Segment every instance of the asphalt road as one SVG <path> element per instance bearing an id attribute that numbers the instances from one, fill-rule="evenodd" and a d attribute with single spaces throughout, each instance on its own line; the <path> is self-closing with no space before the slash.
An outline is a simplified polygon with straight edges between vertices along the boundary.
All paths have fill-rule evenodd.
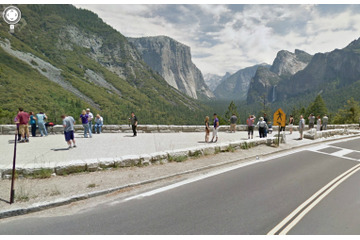
<path id="1" fill-rule="evenodd" d="M 241 167 L 219 174 L 163 191 L 148 196 L 142 195 L 127 201 L 120 198 L 116 201 L 99 205 L 87 211 L 69 216 L 57 217 L 46 217 L 18 218 L 11 221 L 0 222 L 0 234 L 129 234 L 144 235 L 179 234 L 183 235 L 192 234 L 209 235 L 226 234 L 241 234 L 264 235 L 268 233 L 291 213 L 312 196 L 338 176 L 359 164 L 357 159 L 360 143 L 360 139 L 356 139 L 315 149 L 311 149 Z M 354 172 L 308 212 L 287 234 L 360 234 L 360 190 L 358 186 L 360 178 L 360 172 Z"/>

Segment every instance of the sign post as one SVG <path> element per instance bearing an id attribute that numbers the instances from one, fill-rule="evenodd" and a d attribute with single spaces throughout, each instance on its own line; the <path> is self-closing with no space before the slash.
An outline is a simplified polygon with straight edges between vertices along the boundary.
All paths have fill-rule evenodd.
<path id="1" fill-rule="evenodd" d="M 286 123 L 286 115 L 280 107 L 274 114 L 273 119 L 273 125 L 278 126 L 279 130 L 278 131 L 278 147 L 280 144 L 280 133 L 281 127 L 285 127 Z"/>
<path id="2" fill-rule="evenodd" d="M 14 203 L 15 192 L 14 188 L 15 176 L 16 158 L 17 142 L 18 128 L 15 133 L 15 137 L 14 150 L 13 162 L 12 177 L 11 185 L 10 200 L 10 204 Z"/>

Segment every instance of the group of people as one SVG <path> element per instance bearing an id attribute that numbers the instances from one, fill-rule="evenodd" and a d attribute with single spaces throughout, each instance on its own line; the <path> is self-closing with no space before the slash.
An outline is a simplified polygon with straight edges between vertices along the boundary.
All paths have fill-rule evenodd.
<path id="1" fill-rule="evenodd" d="M 321 116 L 319 114 L 316 119 L 313 113 L 311 113 L 308 118 L 309 122 L 309 129 L 311 129 L 315 127 L 315 119 L 316 121 L 316 130 L 318 131 L 327 130 L 328 118 L 326 114 L 324 115 L 322 119 L 321 120 Z M 302 114 L 300 117 L 299 126 L 300 140 L 303 139 L 303 132 L 305 128 L 305 120 Z"/>
<path id="2" fill-rule="evenodd" d="M 76 147 L 76 145 L 74 137 L 74 127 L 75 121 L 73 117 L 72 116 L 62 115 L 61 117 L 63 121 L 65 140 L 68 144 L 68 148 Z M 80 116 L 80 120 L 84 128 L 84 137 L 87 138 L 89 137 L 92 138 L 92 127 L 93 115 L 88 107 L 86 110 L 83 110 Z M 94 132 L 99 134 L 101 133 L 101 129 L 103 125 L 103 117 L 101 117 L 98 113 L 95 118 Z M 137 136 L 137 130 L 138 120 L 133 111 L 131 114 L 131 118 L 129 118 L 129 123 L 131 123 L 134 137 Z"/>
<path id="3" fill-rule="evenodd" d="M 255 115 L 249 115 L 246 121 L 248 132 L 248 139 L 253 139 L 254 132 L 254 128 L 258 126 L 259 136 L 261 138 L 267 137 L 267 134 L 272 132 L 272 124 L 268 120 L 266 112 L 263 117 L 260 117 L 256 125 L 255 124 L 256 119 Z M 315 119 L 316 121 L 316 127 L 317 131 L 327 130 L 328 118 L 326 113 L 321 120 L 320 115 L 315 118 L 314 114 L 310 114 L 309 118 L 309 129 L 315 128 Z M 216 143 L 218 139 L 219 120 L 216 113 L 214 113 L 213 118 L 213 136 L 210 142 L 214 142 L 214 137 Z M 229 120 L 230 124 L 230 133 L 235 133 L 236 125 L 238 119 L 235 113 L 233 113 Z M 205 121 L 205 142 L 209 142 L 210 130 L 210 120 L 209 116 L 206 116 Z M 303 137 L 303 132 L 305 128 L 305 121 L 303 115 L 300 116 L 299 127 L 300 139 L 304 138 Z M 288 123 L 290 135 L 293 132 L 294 118 L 291 114 Z M 285 131 L 285 126 L 280 126 L 280 131 Z"/>
<path id="4" fill-rule="evenodd" d="M 46 126 L 46 121 L 47 117 L 45 113 L 40 111 L 37 115 L 32 112 L 27 113 L 22 109 L 24 108 L 19 108 L 18 113 L 14 119 L 14 123 L 15 122 L 17 126 L 18 138 L 17 140 L 20 142 L 29 142 L 29 131 L 28 124 L 32 125 L 31 126 L 31 129 L 32 137 L 36 137 L 36 132 L 37 128 L 39 129 L 41 136 L 41 137 L 49 135 L 48 134 Z"/>

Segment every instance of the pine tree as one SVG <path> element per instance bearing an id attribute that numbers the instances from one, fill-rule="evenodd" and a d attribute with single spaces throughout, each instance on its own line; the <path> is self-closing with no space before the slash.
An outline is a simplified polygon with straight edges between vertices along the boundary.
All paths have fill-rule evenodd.
<path id="1" fill-rule="evenodd" d="M 351 99 L 347 100 L 347 104 L 345 104 L 343 109 L 339 109 L 334 118 L 333 122 L 337 124 L 342 124 L 357 123 L 359 122 L 360 112 L 360 107 L 359 102 L 355 101 L 353 98 L 349 98 Z"/>
<path id="2" fill-rule="evenodd" d="M 306 116 L 304 116 L 304 117 L 306 120 L 308 115 L 309 116 L 312 112 L 316 118 L 316 116 L 321 116 L 321 117 L 325 115 L 326 114 L 328 114 L 328 110 L 327 109 L 324 101 L 320 94 L 315 98 L 314 102 L 310 103 L 306 111 Z"/>

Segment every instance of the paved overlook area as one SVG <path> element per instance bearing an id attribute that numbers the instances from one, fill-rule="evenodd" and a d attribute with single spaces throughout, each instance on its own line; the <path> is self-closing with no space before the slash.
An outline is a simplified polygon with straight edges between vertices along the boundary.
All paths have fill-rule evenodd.
<path id="1" fill-rule="evenodd" d="M 233 133 L 228 132 L 228 126 L 221 126 L 219 134 L 219 139 L 217 143 L 205 143 L 204 138 L 203 126 L 140 126 L 138 136 L 132 138 L 132 133 L 128 126 L 122 125 L 117 128 L 113 126 L 108 127 L 110 133 L 93 134 L 93 138 L 84 138 L 81 126 L 76 126 L 75 138 L 77 147 L 69 150 L 61 132 L 62 127 L 58 127 L 54 132 L 59 134 L 50 134 L 46 137 L 30 137 L 30 143 L 17 143 L 17 158 L 16 165 L 19 172 L 24 170 L 30 172 L 37 169 L 54 169 L 55 174 L 64 175 L 63 168 L 67 166 L 73 166 L 80 167 L 69 171 L 95 171 L 99 168 L 120 167 L 139 165 L 150 165 L 154 163 L 165 163 L 171 158 L 195 155 L 208 155 L 227 150 L 252 147 L 263 144 L 270 145 L 274 143 L 276 131 L 268 135 L 267 139 L 259 139 L 257 131 L 254 131 L 254 139 L 249 141 L 247 137 L 246 126 L 242 125 L 237 126 L 240 131 Z M 339 129 L 335 129 L 319 132 L 314 131 L 305 133 L 305 140 L 298 141 L 299 135 L 295 130 L 292 136 L 285 134 L 287 143 L 293 145 L 299 145 L 317 139 L 357 132 L 354 125 L 339 125 Z M 14 138 L 13 129 L 9 128 L 7 135 L 0 135 L 0 174 L 3 178 L 11 172 L 14 149 Z M 2 125 L 3 134 L 5 129 Z"/>
<path id="2" fill-rule="evenodd" d="M 0 169 L 3 179 L 0 179 L 0 219 L 6 217 L 32 212 L 102 195 L 107 198 L 114 192 L 120 192 L 153 183 L 163 184 L 170 181 L 178 181 L 189 174 L 194 174 L 220 167 L 265 158 L 270 155 L 293 150 L 303 147 L 311 147 L 328 141 L 358 137 L 360 133 L 354 126 L 343 126 L 339 129 L 324 131 L 320 133 L 308 132 L 305 139 L 298 141 L 299 133 L 295 130 L 291 136 L 287 130 L 285 134 L 286 143 L 282 143 L 279 147 L 274 147 L 275 133 L 269 134 L 267 139 L 260 139 L 256 130 L 254 140 L 247 140 L 247 131 L 227 132 L 225 125 L 219 133 L 219 143 L 204 143 L 204 132 L 200 132 L 201 126 L 198 132 L 184 132 L 150 133 L 140 132 L 136 138 L 128 132 L 94 134 L 92 138 L 84 138 L 80 130 L 75 135 L 78 148 L 67 150 L 63 134 L 51 134 L 47 137 L 31 137 L 29 143 L 19 143 L 17 154 L 17 169 L 19 176 L 15 185 L 15 204 L 9 205 L 8 200 L 14 145 L 14 134 L 0 135 Z M 54 169 L 55 174 L 50 178 L 40 179 L 24 178 L 22 175 L 42 168 Z M 68 174 L 63 171 L 67 168 L 78 174 Z M 180 161 L 175 161 L 178 156 L 187 158 Z M 173 157 L 171 162 L 169 156 Z"/>

